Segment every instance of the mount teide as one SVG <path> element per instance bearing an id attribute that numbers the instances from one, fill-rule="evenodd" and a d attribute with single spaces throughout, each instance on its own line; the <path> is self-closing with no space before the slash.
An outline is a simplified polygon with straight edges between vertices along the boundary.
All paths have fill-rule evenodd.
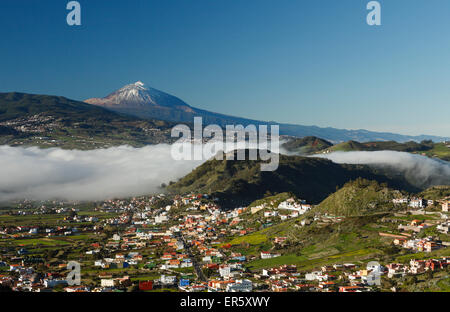
<path id="1" fill-rule="evenodd" d="M 198 116 L 203 117 L 203 124 L 217 124 L 221 126 L 236 124 L 241 124 L 245 126 L 249 124 L 260 125 L 269 123 L 263 121 L 254 120 L 231 116 L 212 112 L 196 108 L 189 105 L 180 99 L 174 96 L 150 87 L 146 87 L 144 83 L 138 82 L 127 85 L 103 98 L 92 98 L 85 101 L 87 103 L 104 107 L 117 112 L 147 119 L 158 119 L 176 122 L 193 122 L 193 117 Z M 371 141 L 383 141 L 390 140 L 402 142 L 411 140 L 416 141 L 426 140 L 443 141 L 449 138 L 425 135 L 415 136 L 409 136 L 390 133 L 385 133 L 373 132 L 365 130 L 353 130 L 337 129 L 329 127 L 325 128 L 321 128 L 316 126 L 308 126 L 288 124 L 282 124 L 274 122 L 270 122 L 270 124 L 278 124 L 280 127 L 280 134 L 298 137 L 314 136 L 329 140 L 335 143 L 344 141 L 353 140 L 362 142 Z"/>

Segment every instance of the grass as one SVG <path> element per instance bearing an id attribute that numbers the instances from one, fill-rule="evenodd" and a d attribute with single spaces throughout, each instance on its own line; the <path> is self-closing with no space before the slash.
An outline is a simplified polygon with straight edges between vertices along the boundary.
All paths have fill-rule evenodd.
<path id="1" fill-rule="evenodd" d="M 159 278 L 161 274 L 154 274 L 150 275 L 147 275 L 135 277 L 130 278 L 132 282 L 133 281 L 142 281 L 155 280 Z"/>
<path id="2" fill-rule="evenodd" d="M 435 291 L 444 292 L 450 292 L 450 277 L 448 276 L 443 278 L 436 283 L 436 285 L 438 289 Z"/>
<path id="3" fill-rule="evenodd" d="M 412 254 L 410 254 L 399 256 L 395 258 L 395 262 L 406 263 L 410 261 L 412 259 L 430 259 L 438 257 L 450 256 L 450 249 L 448 248 L 443 248 L 430 252 L 431 253 L 425 252 L 419 252 Z"/>
<path id="4" fill-rule="evenodd" d="M 25 239 L 11 240 L 15 245 L 19 246 L 23 245 L 26 246 L 39 245 L 54 246 L 69 245 L 72 243 L 62 240 L 44 238 L 40 238 L 38 239 Z"/>
<path id="5" fill-rule="evenodd" d="M 267 242 L 269 238 L 265 235 L 257 232 L 255 233 L 235 238 L 230 241 L 229 244 L 234 245 L 238 245 L 243 243 L 247 243 L 253 245 L 261 244 L 262 243 Z"/>
<path id="6" fill-rule="evenodd" d="M 311 258 L 306 255 L 299 255 L 291 254 L 269 259 L 259 259 L 251 262 L 247 265 L 250 269 L 255 270 L 288 264 L 298 265 L 297 266 L 299 270 L 305 270 L 321 266 L 326 265 L 348 261 L 360 261 L 363 257 L 368 256 L 373 256 L 379 254 L 380 250 L 367 248 L 368 249 L 362 249 L 326 256 L 325 257 Z"/>

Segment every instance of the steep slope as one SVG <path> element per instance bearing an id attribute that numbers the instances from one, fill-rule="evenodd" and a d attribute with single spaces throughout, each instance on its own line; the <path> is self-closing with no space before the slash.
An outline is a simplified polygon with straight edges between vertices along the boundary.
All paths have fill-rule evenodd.
<path id="1" fill-rule="evenodd" d="M 47 147 L 56 146 L 67 148 L 90 148 L 124 144 L 139 145 L 162 142 L 166 142 L 170 134 L 171 123 L 155 120 L 140 120 L 134 117 L 121 115 L 115 112 L 99 107 L 57 96 L 38 95 L 19 93 L 0 93 L 0 144 L 21 145 L 35 145 Z"/>
<path id="2" fill-rule="evenodd" d="M 315 210 L 324 213 L 341 216 L 351 216 L 364 215 L 389 211 L 393 211 L 395 208 L 391 201 L 392 199 L 401 195 L 401 192 L 393 190 L 377 182 L 359 178 L 359 179 L 347 183 L 340 189 L 329 196 L 316 207 Z"/>
<path id="3" fill-rule="evenodd" d="M 436 200 L 444 198 L 450 198 L 450 185 L 442 185 L 438 186 L 434 186 L 429 188 L 418 194 L 421 197 L 428 199 Z"/>
<path id="4" fill-rule="evenodd" d="M 282 124 L 275 122 L 260 121 L 221 114 L 200 109 L 190 106 L 178 98 L 161 91 L 146 86 L 140 81 L 128 85 L 110 94 L 104 98 L 96 98 L 88 99 L 84 102 L 100 106 L 119 112 L 143 118 L 157 119 L 178 122 L 192 122 L 195 115 L 203 117 L 204 124 L 217 124 L 221 126 L 236 124 L 241 124 L 245 126 L 251 124 L 257 125 L 266 124 L 276 124 L 280 126 L 280 134 L 298 137 L 313 136 L 320 137 L 333 142 L 340 142 L 350 140 L 366 141 L 377 140 L 395 140 L 399 141 L 432 139 L 438 141 L 444 140 L 444 138 L 435 136 L 407 136 L 390 133 L 384 133 L 372 132 L 365 130 L 350 130 L 330 128 L 322 128 L 315 126 L 306 126 L 290 124 Z"/>
<path id="5" fill-rule="evenodd" d="M 417 190 L 399 179 L 393 179 L 375 172 L 368 167 L 359 165 L 339 165 L 325 159 L 280 155 L 280 161 L 278 169 L 273 172 L 261 172 L 260 167 L 261 161 L 257 160 L 253 161 L 221 160 L 212 159 L 197 168 L 179 181 L 169 186 L 168 190 L 174 192 L 181 193 L 198 192 L 209 193 L 219 198 L 225 207 L 251 203 L 255 198 L 261 198 L 268 192 L 274 193 L 291 192 L 300 198 L 316 204 L 320 202 L 347 182 L 360 177 L 387 183 L 393 187 L 411 190 Z"/>
<path id="6" fill-rule="evenodd" d="M 307 226 L 301 226 L 302 219 L 313 219 L 306 216 L 289 220 L 244 236 L 234 238 L 227 243 L 232 245 L 231 250 L 243 253 L 243 254 L 256 256 L 254 260 L 246 264 L 246 267 L 255 272 L 263 268 L 268 268 L 284 264 L 295 264 L 300 271 L 310 271 L 318 269 L 322 266 L 339 263 L 353 263 L 383 256 L 388 252 L 392 240 L 382 238 L 377 231 L 370 230 L 389 214 L 382 214 L 348 217 L 339 222 L 327 223 L 315 222 Z M 268 250 L 281 254 L 280 258 L 260 259 L 259 252 Z M 286 237 L 287 239 L 282 246 L 273 243 L 276 237 Z"/>

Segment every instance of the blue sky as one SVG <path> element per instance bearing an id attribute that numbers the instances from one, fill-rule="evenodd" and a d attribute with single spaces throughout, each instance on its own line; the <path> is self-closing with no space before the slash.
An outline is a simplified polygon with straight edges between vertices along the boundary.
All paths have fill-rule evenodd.
<path id="1" fill-rule="evenodd" d="M 430 134 L 450 136 L 450 41 L 447 37 L 450 31 L 450 0 L 382 0 L 382 27 L 367 26 L 366 19 L 368 0 L 182 0 L 80 0 L 82 8 L 82 27 L 69 27 L 66 23 L 66 0 L 0 0 L 0 92 L 16 91 L 60 95 L 80 100 L 92 97 L 102 97 L 126 84 L 140 80 L 153 87 L 180 97 L 192 106 L 222 113 L 264 120 L 352 129 L 363 129 L 411 134 Z"/>

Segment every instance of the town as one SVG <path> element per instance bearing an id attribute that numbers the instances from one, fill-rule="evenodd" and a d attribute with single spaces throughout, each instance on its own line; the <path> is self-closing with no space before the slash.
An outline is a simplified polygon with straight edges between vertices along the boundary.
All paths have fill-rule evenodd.
<path id="1" fill-rule="evenodd" d="M 323 251 L 309 255 L 306 251 L 318 246 L 305 246 L 295 258 L 289 251 L 298 243 L 288 231 L 265 234 L 278 227 L 291 224 L 293 228 L 310 231 L 345 225 L 347 217 L 314 212 L 314 206 L 287 193 L 266 196 L 246 207 L 222 210 L 215 199 L 206 194 L 190 194 L 183 196 L 156 195 L 89 203 L 48 201 L 44 202 L 23 201 L 15 203 L 13 208 L 1 210 L 0 221 L 0 286 L 15 291 L 46 292 L 51 291 L 80 292 L 165 291 L 202 292 L 287 292 L 296 291 L 319 292 L 355 292 L 411 290 L 413 283 L 443 276 L 448 286 L 448 273 L 450 261 L 448 231 L 450 224 L 448 210 L 449 198 L 436 201 L 409 197 L 392 199 L 393 204 L 400 207 L 394 213 L 377 216 L 376 222 L 364 225 L 387 251 L 388 257 L 370 257 L 372 250 L 365 249 L 345 251 L 334 256 Z M 81 267 L 81 285 L 69 285 L 66 278 L 68 261 L 78 261 Z M 380 275 L 381 283 L 370 283 L 374 272 Z"/>

